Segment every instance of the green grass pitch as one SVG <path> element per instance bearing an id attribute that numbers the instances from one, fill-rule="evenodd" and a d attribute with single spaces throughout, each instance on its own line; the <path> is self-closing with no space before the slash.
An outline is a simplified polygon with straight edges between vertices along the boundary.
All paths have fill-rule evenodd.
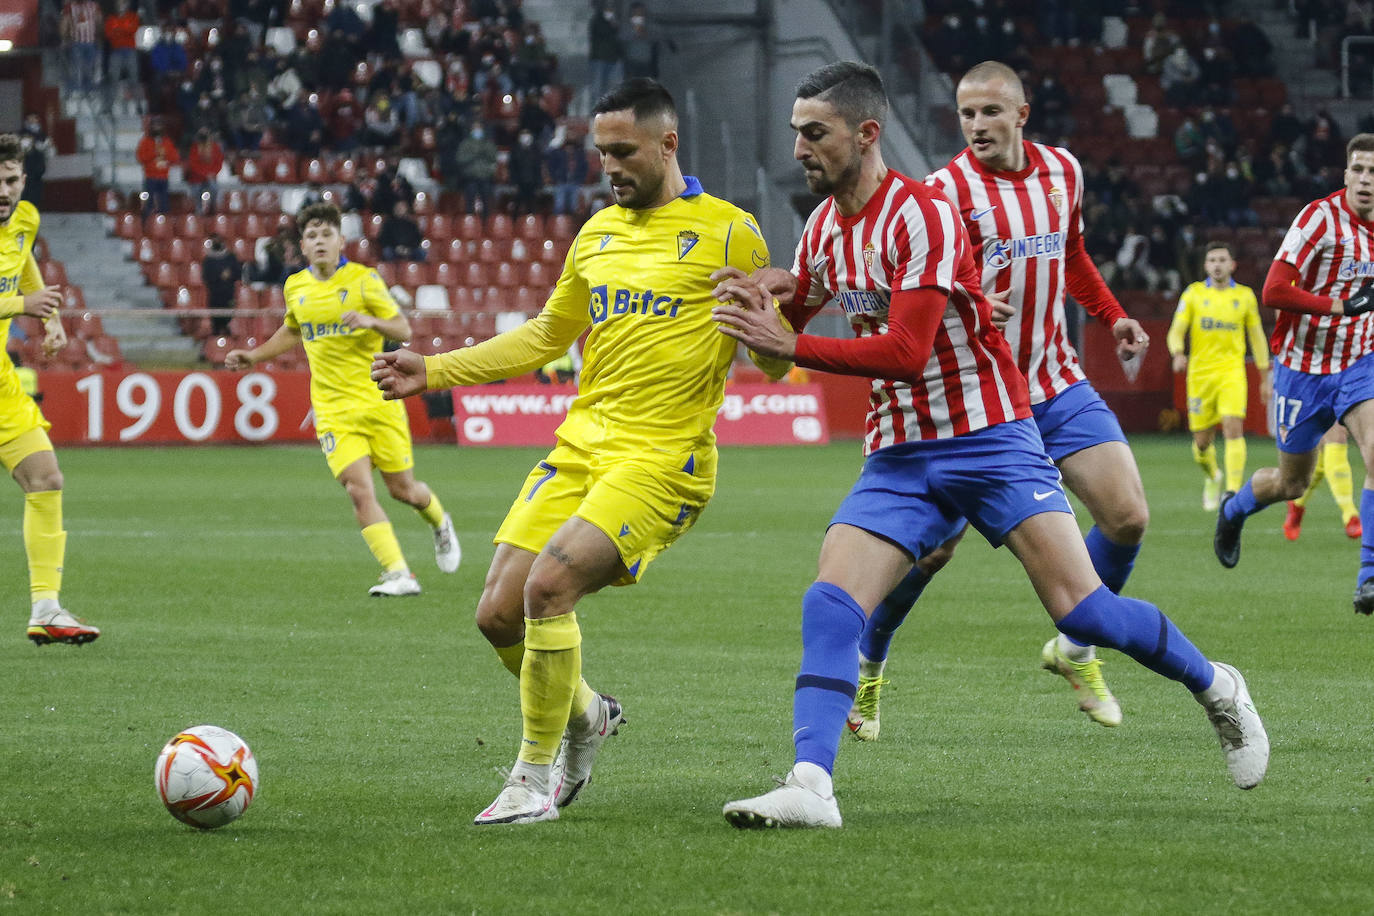
<path id="1" fill-rule="evenodd" d="M 1212 516 L 1200 509 L 1201 479 L 1182 436 L 1136 439 L 1153 519 L 1129 593 L 1160 603 L 1206 653 L 1244 670 L 1274 743 L 1268 781 L 1248 794 L 1232 787 L 1206 717 L 1183 689 L 1108 651 L 1106 673 L 1125 710 L 1121 728 L 1104 730 L 1078 712 L 1067 684 L 1038 668 L 1039 647 L 1053 630 L 1012 558 L 971 535 L 895 640 L 880 743 L 844 742 L 836 771 L 843 831 L 738 833 L 719 814 L 724 801 L 764 791 L 789 768 L 792 681 L 799 661 L 799 597 L 811 578 L 824 525 L 861 464 L 857 445 L 724 451 L 718 494 L 694 531 L 653 565 L 641 586 L 596 595 L 580 607 L 588 681 L 623 700 L 630 723 L 604 749 L 593 784 L 556 824 L 476 829 L 470 819 L 495 797 L 520 737 L 517 689 L 470 622 L 498 523 L 537 452 L 421 447 L 416 464 L 456 517 L 466 559 L 455 577 L 434 570 L 427 529 L 407 508 L 386 505 L 426 593 L 390 603 L 365 595 L 376 574 L 343 495 L 312 448 L 62 450 L 69 542 L 64 602 L 105 630 L 93 646 L 36 648 L 24 638 L 26 599 L 18 488 L 0 487 L 0 579 L 8 629 L 0 629 L 0 911 L 72 913 L 391 913 L 1368 912 L 1374 905 L 1374 744 L 1370 682 L 1374 624 L 1350 610 L 1358 554 L 1324 489 L 1315 498 L 1299 543 L 1282 539 L 1280 506 L 1251 519 L 1239 568 L 1224 572 L 1211 555 Z M 260 760 L 261 793 L 240 822 L 203 834 L 173 821 L 156 800 L 152 766 L 162 744 L 180 728 L 215 723 L 242 734 Z M 1273 444 L 1252 439 L 1249 465 L 1273 462 Z"/>

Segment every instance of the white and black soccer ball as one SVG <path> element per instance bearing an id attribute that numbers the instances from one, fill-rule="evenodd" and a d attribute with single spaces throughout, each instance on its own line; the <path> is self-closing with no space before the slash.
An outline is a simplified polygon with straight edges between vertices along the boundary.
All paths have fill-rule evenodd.
<path id="1" fill-rule="evenodd" d="M 246 810 L 258 790 L 259 782 L 257 763 L 248 745 L 234 733 L 216 726 L 202 725 L 181 731 L 166 744 L 156 762 L 155 781 L 159 797 L 170 813 L 179 820 L 194 827 L 205 829 L 217 828 L 235 820 Z"/>

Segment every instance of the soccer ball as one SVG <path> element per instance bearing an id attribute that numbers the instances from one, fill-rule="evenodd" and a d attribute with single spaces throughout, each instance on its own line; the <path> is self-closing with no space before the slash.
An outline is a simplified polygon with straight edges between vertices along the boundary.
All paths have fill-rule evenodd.
<path id="1" fill-rule="evenodd" d="M 210 829 L 225 825 L 239 817 L 251 803 L 258 786 L 258 767 L 250 748 L 242 739 L 228 730 L 210 725 L 200 725 L 183 731 L 172 738 L 161 751 L 155 766 L 155 780 L 159 797 L 170 813 L 179 820 L 197 828 Z"/>

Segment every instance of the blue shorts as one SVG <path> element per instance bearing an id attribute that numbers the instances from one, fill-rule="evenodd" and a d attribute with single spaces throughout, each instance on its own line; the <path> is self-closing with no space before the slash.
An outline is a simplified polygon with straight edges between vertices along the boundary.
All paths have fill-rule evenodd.
<path id="1" fill-rule="evenodd" d="M 916 559 L 927 554 L 961 531 L 966 519 L 996 548 L 1006 534 L 1030 516 L 1053 510 L 1073 515 L 1056 468 L 1047 456 L 1033 422 L 1026 419 L 1001 424 L 954 438 L 904 443 L 884 448 L 868 456 L 859 478 L 834 515 L 830 523 L 852 525 L 900 546 Z"/>
<path id="2" fill-rule="evenodd" d="M 1374 354 L 1367 354 L 1340 372 L 1323 375 L 1308 374 L 1275 363 L 1273 371 L 1273 416 L 1278 450 L 1290 454 L 1304 454 L 1315 449 L 1326 431 L 1356 405 L 1374 397 Z"/>
<path id="3" fill-rule="evenodd" d="M 1117 418 L 1087 380 L 1076 383 L 1054 397 L 1032 407 L 1032 413 L 1043 441 L 1046 452 L 1056 464 L 1076 452 L 1106 442 L 1128 442 Z"/>

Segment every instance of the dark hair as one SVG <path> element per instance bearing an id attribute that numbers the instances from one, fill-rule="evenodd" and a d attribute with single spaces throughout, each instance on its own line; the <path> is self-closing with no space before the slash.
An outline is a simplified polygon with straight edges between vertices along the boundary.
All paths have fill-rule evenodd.
<path id="1" fill-rule="evenodd" d="M 881 125 L 885 120 L 888 103 L 882 80 L 877 70 L 866 64 L 853 61 L 839 61 L 822 67 L 809 74 L 798 86 L 796 96 L 801 99 L 816 98 L 833 106 L 852 128 L 867 120 L 875 120 Z"/>
<path id="2" fill-rule="evenodd" d="M 677 113 L 673 98 L 666 88 L 656 80 L 645 77 L 637 77 L 624 82 L 601 97 L 593 108 L 593 115 L 632 109 L 636 123 L 660 115 L 676 123 Z"/>
<path id="3" fill-rule="evenodd" d="M 319 221 L 333 225 L 337 229 L 341 229 L 341 212 L 336 205 L 325 202 L 317 202 L 302 208 L 297 214 L 296 221 L 298 229 L 302 231 L 312 222 Z"/>
<path id="4" fill-rule="evenodd" d="M 0 135 L 0 162 L 18 162 L 22 168 L 25 157 L 25 153 L 21 139 L 15 134 L 8 133 Z"/>
<path id="5" fill-rule="evenodd" d="M 1352 137 L 1347 145 L 1346 152 L 1346 161 L 1349 162 L 1351 155 L 1355 152 L 1374 152 L 1374 134 L 1368 133 L 1359 133 Z"/>
<path id="6" fill-rule="evenodd" d="M 1235 254 L 1230 244 L 1224 241 L 1209 241 L 1204 248 L 1204 256 L 1215 250 L 1225 250 L 1230 257 L 1234 260 Z"/>

